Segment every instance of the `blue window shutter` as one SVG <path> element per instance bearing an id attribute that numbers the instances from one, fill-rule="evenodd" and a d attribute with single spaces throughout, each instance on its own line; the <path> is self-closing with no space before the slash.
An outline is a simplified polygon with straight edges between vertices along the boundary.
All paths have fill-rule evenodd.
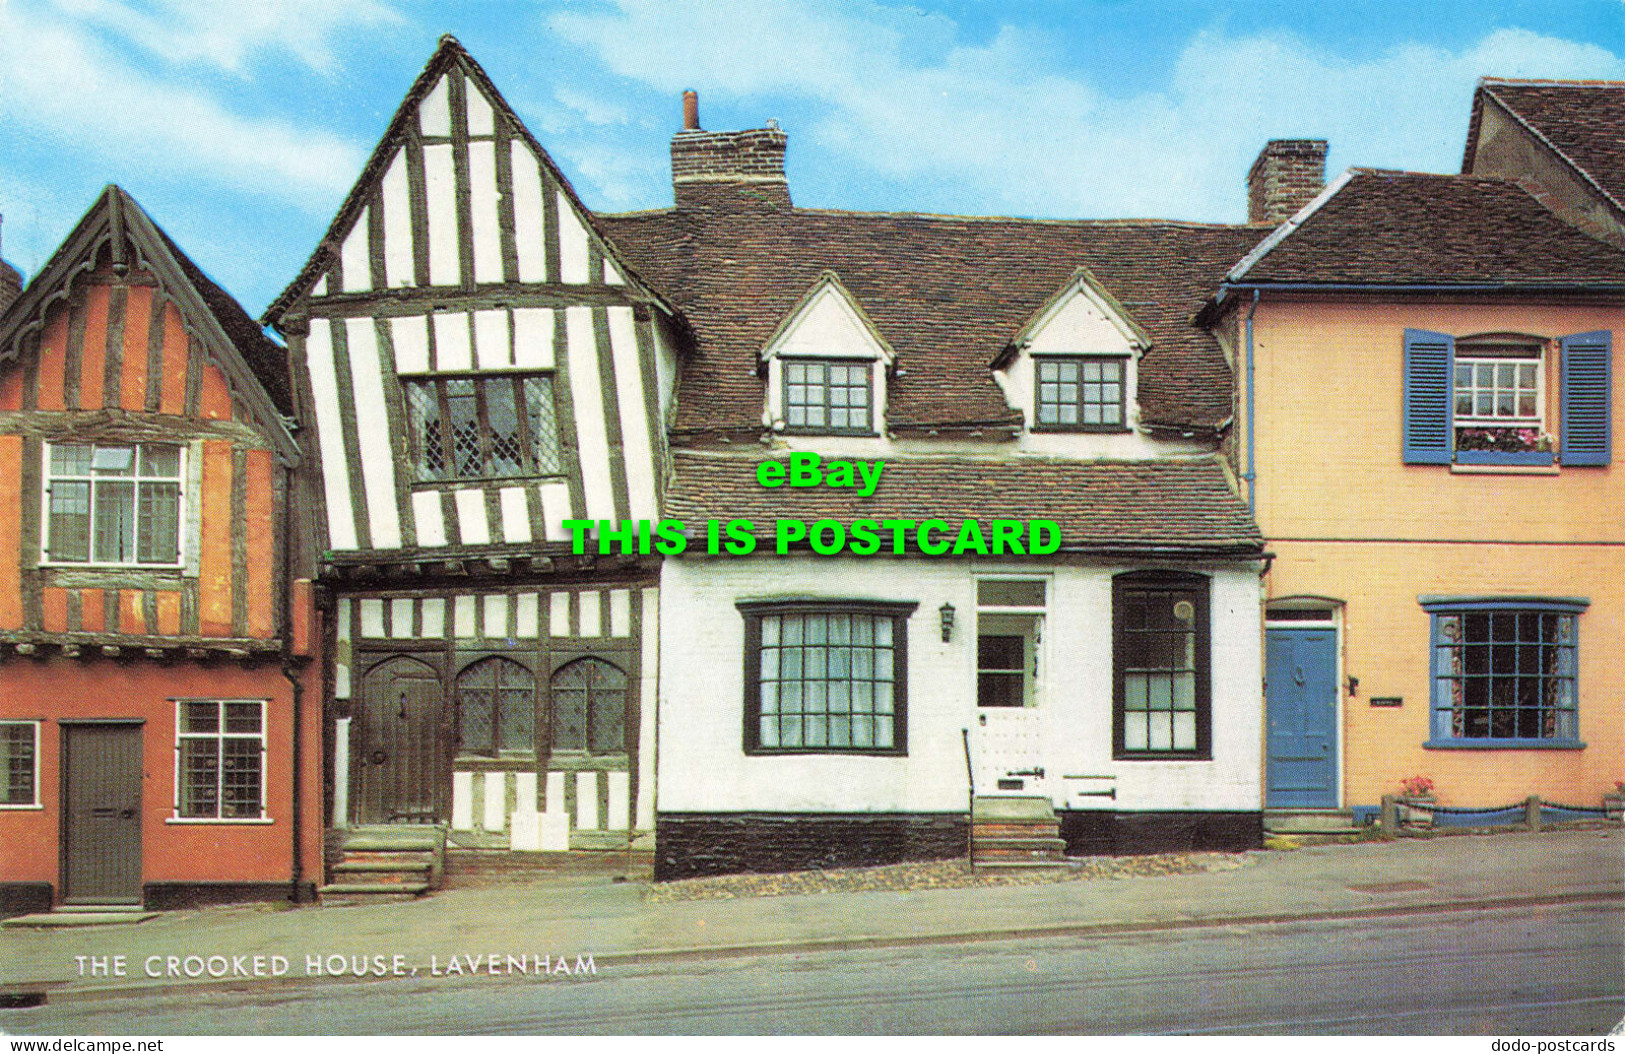
<path id="1" fill-rule="evenodd" d="M 1453 454 L 1452 406 L 1453 392 L 1454 338 L 1446 334 L 1408 329 L 1404 333 L 1405 351 L 1403 446 L 1403 461 L 1412 464 L 1450 464 Z"/>
<path id="2" fill-rule="evenodd" d="M 1562 337 L 1561 398 L 1562 430 L 1561 461 L 1563 465 L 1608 465 L 1611 452 L 1611 332 L 1597 331 Z"/>

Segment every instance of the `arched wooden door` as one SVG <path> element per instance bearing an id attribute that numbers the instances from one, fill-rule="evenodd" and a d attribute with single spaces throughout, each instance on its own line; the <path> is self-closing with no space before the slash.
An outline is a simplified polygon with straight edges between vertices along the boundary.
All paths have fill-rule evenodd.
<path id="1" fill-rule="evenodd" d="M 364 675 L 360 705 L 352 726 L 352 820 L 356 823 L 442 823 L 450 820 L 450 730 L 439 672 L 421 661 L 399 656 L 380 663 Z"/>

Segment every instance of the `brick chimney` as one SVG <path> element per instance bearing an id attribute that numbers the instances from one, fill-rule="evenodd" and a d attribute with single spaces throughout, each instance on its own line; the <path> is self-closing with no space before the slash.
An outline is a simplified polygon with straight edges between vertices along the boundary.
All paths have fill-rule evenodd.
<path id="1" fill-rule="evenodd" d="M 0 316 L 3 316 L 12 303 L 19 297 L 23 287 L 22 276 L 18 270 L 7 263 L 0 256 Z"/>
<path id="2" fill-rule="evenodd" d="M 791 202 L 784 167 L 787 136 L 773 121 L 766 128 L 729 132 L 709 132 L 700 128 L 697 94 L 688 90 L 683 97 L 684 128 L 671 139 L 671 157 L 674 198 L 677 206 L 718 205 L 753 201 L 788 208 Z"/>
<path id="3" fill-rule="evenodd" d="M 1247 177 L 1248 199 L 1248 223 L 1278 224 L 1289 218 L 1316 196 L 1324 187 L 1327 140 L 1282 139 L 1268 141 L 1252 166 Z"/>

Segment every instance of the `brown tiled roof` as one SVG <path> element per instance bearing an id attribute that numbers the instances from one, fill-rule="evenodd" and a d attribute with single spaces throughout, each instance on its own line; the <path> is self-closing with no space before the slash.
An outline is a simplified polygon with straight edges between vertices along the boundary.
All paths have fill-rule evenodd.
<path id="1" fill-rule="evenodd" d="M 1507 81 L 1485 78 L 1480 90 L 1495 99 L 1599 186 L 1620 207 L 1625 209 L 1625 82 L 1577 81 Z"/>
<path id="2" fill-rule="evenodd" d="M 1350 179 L 1292 231 L 1236 277 L 1245 282 L 1459 285 L 1463 284 L 1556 285 L 1617 284 L 1625 282 L 1625 254 L 1568 226 L 1515 183 L 1487 177 L 1353 170 Z"/>
<path id="3" fill-rule="evenodd" d="M 1057 521 L 1065 548 L 1111 551 L 1177 550 L 1252 555 L 1262 550 L 1262 540 L 1243 501 L 1230 488 L 1222 466 L 1214 459 L 1082 463 L 1033 459 L 890 458 L 873 496 L 861 499 L 853 489 L 761 487 L 755 478 L 759 461 L 789 456 L 781 453 L 757 456 L 680 451 L 674 455 L 674 483 L 668 493 L 667 514 L 698 530 L 707 519 L 752 519 L 761 535 L 770 536 L 776 519 L 833 519 L 846 524 L 859 519 L 942 519 L 956 528 L 962 519 L 1000 519 Z"/>
<path id="4" fill-rule="evenodd" d="M 1080 267 L 1087 267 L 1154 342 L 1143 360 L 1139 391 L 1143 420 L 1160 425 L 1216 427 L 1231 414 L 1231 373 L 1216 340 L 1191 319 L 1225 273 L 1264 234 L 1260 228 L 1153 221 L 1054 221 L 788 209 L 752 197 L 749 188 L 716 187 L 711 205 L 625 215 L 600 215 L 600 228 L 648 281 L 683 312 L 695 335 L 678 394 L 677 432 L 760 432 L 764 382 L 757 370 L 758 356 L 782 321 L 825 271 L 836 273 L 893 349 L 901 372 L 888 386 L 888 426 L 897 431 L 1014 425 L 1020 416 L 1008 407 L 988 366 Z"/>

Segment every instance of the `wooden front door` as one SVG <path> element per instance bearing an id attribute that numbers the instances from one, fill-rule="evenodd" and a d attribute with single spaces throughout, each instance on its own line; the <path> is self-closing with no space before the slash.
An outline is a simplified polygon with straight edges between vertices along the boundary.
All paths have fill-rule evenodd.
<path id="1" fill-rule="evenodd" d="M 64 904 L 142 904 L 141 812 L 142 757 L 141 726 L 132 724 L 72 724 L 63 726 L 62 827 L 62 883 Z"/>
<path id="2" fill-rule="evenodd" d="M 1267 786 L 1266 805 L 1272 808 L 1334 808 L 1337 804 L 1337 712 L 1338 696 L 1336 634 L 1334 629 L 1271 628 L 1266 633 Z"/>
<path id="3" fill-rule="evenodd" d="M 439 673 L 416 658 L 398 657 L 381 662 L 364 676 L 359 712 L 355 714 L 351 732 L 352 821 L 356 823 L 441 823 L 449 821 L 451 734 Z"/>

